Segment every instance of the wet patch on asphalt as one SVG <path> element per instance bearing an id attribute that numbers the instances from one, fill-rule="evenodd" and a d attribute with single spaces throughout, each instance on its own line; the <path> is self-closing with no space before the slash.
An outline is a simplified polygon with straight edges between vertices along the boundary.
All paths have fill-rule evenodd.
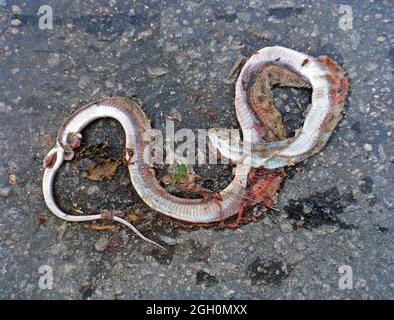
<path id="1" fill-rule="evenodd" d="M 202 270 L 198 270 L 196 274 L 196 284 L 204 286 L 206 288 L 212 287 L 218 284 L 218 279 L 214 276 L 213 276 L 206 272 Z"/>
<path id="2" fill-rule="evenodd" d="M 353 225 L 344 223 L 338 216 L 343 213 L 346 206 L 355 202 L 352 192 L 341 194 L 337 188 L 333 187 L 323 192 L 318 192 L 308 197 L 295 200 L 289 200 L 288 204 L 284 209 L 288 216 L 288 218 L 294 221 L 293 227 L 297 228 L 301 227 L 307 229 L 317 228 L 324 225 L 336 225 L 342 229 L 350 229 L 356 227 Z"/>
<path id="3" fill-rule="evenodd" d="M 259 256 L 255 260 L 248 265 L 247 270 L 252 285 L 269 285 L 278 286 L 282 281 L 288 277 L 292 269 L 291 265 L 283 263 L 282 261 L 276 260 L 262 260 Z"/>

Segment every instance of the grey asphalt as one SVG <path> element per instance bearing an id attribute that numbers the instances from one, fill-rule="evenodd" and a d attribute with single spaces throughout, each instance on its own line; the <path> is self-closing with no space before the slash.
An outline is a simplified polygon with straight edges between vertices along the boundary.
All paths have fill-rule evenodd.
<path id="1" fill-rule="evenodd" d="M 0 299 L 204 299 L 394 299 L 393 196 L 393 80 L 394 38 L 393 27 L 394 5 L 392 1 L 223 1 L 115 1 L 22 1 L 0 0 Z M 169 254 L 163 255 L 118 224 L 113 230 L 95 231 L 86 224 L 67 223 L 57 218 L 46 208 L 41 191 L 42 159 L 54 144 L 57 130 L 62 120 L 86 102 L 109 96 L 128 96 L 138 100 L 156 128 L 162 128 L 169 114 L 177 112 L 179 128 L 239 127 L 233 108 L 234 80 L 225 77 L 238 56 L 248 57 L 261 47 L 279 45 L 316 56 L 327 54 L 340 64 L 349 74 L 350 90 L 343 119 L 322 152 L 291 169 L 277 200 L 276 209 L 237 229 L 199 228 L 188 230 L 151 211 L 136 195 L 124 168 L 118 170 L 113 180 L 99 183 L 83 178 L 72 163 L 65 163 L 56 181 L 56 194 L 61 207 L 71 213 L 78 209 L 86 212 L 103 208 L 136 211 L 150 218 L 137 224 L 141 231 L 171 248 Z M 119 155 L 125 135 L 115 121 L 106 120 L 97 122 L 84 131 L 84 143 L 108 142 L 111 155 Z M 300 114 L 308 100 L 301 94 L 279 89 L 275 99 L 278 106 L 290 105 L 290 112 L 282 107 L 286 126 L 294 129 L 300 122 Z M 231 176 L 227 166 L 208 168 L 201 166 L 198 170 L 212 179 L 212 187 L 224 187 Z M 53 7 L 53 30 L 41 30 L 38 25 L 38 7 L 44 3 Z M 40 288 L 40 266 L 51 267 L 53 275 L 53 288 Z M 343 27 L 341 18 L 344 14 L 339 5 L 348 5 L 352 10 L 352 26 Z M 351 288 L 341 289 L 341 267 L 352 279 Z M 267 35 L 271 40 L 258 38 L 259 32 Z M 201 95 L 195 104 L 191 97 Z"/>

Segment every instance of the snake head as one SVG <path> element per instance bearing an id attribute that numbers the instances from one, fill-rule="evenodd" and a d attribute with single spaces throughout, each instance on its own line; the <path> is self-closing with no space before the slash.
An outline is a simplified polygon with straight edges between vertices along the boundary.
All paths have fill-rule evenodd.
<path id="1" fill-rule="evenodd" d="M 54 148 L 50 150 L 48 154 L 44 157 L 43 162 L 43 167 L 46 168 L 51 168 L 55 162 L 57 158 L 57 148 Z"/>
<path id="2" fill-rule="evenodd" d="M 65 154 L 64 159 L 67 160 L 72 160 L 74 156 L 74 151 L 72 150 L 78 148 L 81 144 L 82 135 L 80 133 L 68 132 L 67 135 L 66 140 L 66 144 L 64 150 L 65 150 Z"/>

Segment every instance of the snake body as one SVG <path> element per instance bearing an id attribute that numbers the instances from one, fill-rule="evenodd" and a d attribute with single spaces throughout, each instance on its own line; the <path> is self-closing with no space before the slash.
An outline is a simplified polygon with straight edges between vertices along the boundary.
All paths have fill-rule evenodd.
<path id="1" fill-rule="evenodd" d="M 246 152 L 242 155 L 244 148 L 241 144 L 238 149 L 231 145 L 228 139 L 219 130 L 210 130 L 209 136 L 212 143 L 222 154 L 237 162 L 247 163 L 253 167 L 261 167 L 272 169 L 294 164 L 303 160 L 320 151 L 325 145 L 337 124 L 341 120 L 344 103 L 348 90 L 348 82 L 342 69 L 332 60 L 327 55 L 316 58 L 290 49 L 276 46 L 263 48 L 255 53 L 242 68 L 236 84 L 235 105 L 239 122 L 243 131 L 250 130 L 251 143 L 253 147 L 250 153 Z M 266 110 L 260 109 L 266 114 L 275 113 L 274 117 L 277 128 L 282 125 L 279 113 L 273 109 L 270 86 L 274 85 L 304 87 L 312 87 L 312 103 L 306 117 L 302 129 L 298 131 L 295 137 L 282 140 L 279 135 L 277 143 L 266 143 L 261 138 L 259 127 L 264 120 L 260 118 L 261 123 L 251 109 L 253 105 L 248 97 L 249 83 L 254 75 L 265 72 L 264 82 L 265 95 L 261 98 L 265 102 L 271 103 Z M 274 68 L 271 75 L 265 70 Z M 275 127 L 269 128 L 275 133 Z"/>
<path id="2" fill-rule="evenodd" d="M 143 200 L 147 204 L 155 210 L 169 216 L 177 219 L 194 223 L 208 223 L 222 220 L 236 214 L 241 206 L 242 196 L 245 191 L 249 167 L 245 165 L 239 165 L 235 168 L 233 181 L 219 194 L 220 202 L 216 199 L 189 199 L 173 196 L 160 185 L 149 166 L 144 160 L 143 153 L 146 146 L 142 136 L 145 130 L 150 128 L 149 121 L 137 103 L 132 100 L 124 98 L 110 98 L 88 104 L 79 109 L 68 117 L 61 126 L 58 133 L 56 146 L 48 154 L 44 161 L 43 192 L 45 201 L 49 209 L 58 217 L 68 221 L 88 221 L 102 219 L 111 219 L 122 223 L 132 228 L 128 222 L 117 216 L 108 216 L 107 212 L 102 214 L 80 216 L 70 215 L 62 211 L 57 205 L 53 196 L 53 183 L 57 172 L 64 160 L 72 158 L 70 138 L 76 147 L 80 144 L 74 142 L 81 139 L 80 132 L 89 124 L 98 118 L 112 118 L 118 120 L 125 132 L 127 149 L 132 150 L 132 155 L 126 155 L 131 180 L 136 191 Z M 133 231 L 146 240 L 136 229 L 132 227 Z"/>
<path id="3" fill-rule="evenodd" d="M 143 236 L 136 228 L 113 212 L 104 211 L 99 214 L 78 216 L 65 213 L 57 205 L 53 195 L 53 184 L 57 171 L 65 160 L 70 160 L 73 156 L 73 149 L 79 146 L 82 137 L 80 133 L 87 125 L 99 118 L 112 118 L 118 121 L 124 129 L 126 138 L 125 147 L 133 152 L 125 154 L 132 183 L 136 191 L 145 203 L 155 210 L 173 218 L 193 223 L 207 223 L 220 221 L 236 214 L 240 211 L 247 186 L 249 173 L 252 168 L 246 162 L 240 163 L 234 168 L 234 177 L 232 181 L 219 195 L 219 199 L 189 199 L 177 197 L 171 194 L 160 185 L 149 165 L 144 160 L 144 150 L 146 146 L 143 137 L 143 133 L 150 128 L 150 122 L 138 104 L 133 100 L 118 97 L 105 99 L 85 105 L 73 113 L 63 122 L 58 132 L 56 145 L 48 154 L 44 160 L 43 192 L 45 201 L 49 209 L 59 218 L 69 221 L 88 221 L 102 219 L 108 219 L 117 221 L 129 227 L 139 236 L 145 240 L 162 247 Z M 308 114 L 303 131 L 297 139 L 274 157 L 281 159 L 285 157 L 296 157 L 300 154 L 307 154 L 308 150 L 316 146 L 316 141 L 324 140 L 323 133 L 316 129 L 326 118 L 327 114 L 332 113 L 330 106 L 330 86 L 327 86 L 328 80 L 318 64 L 308 56 L 310 63 L 309 67 L 301 66 L 306 56 L 289 49 L 274 47 L 262 49 L 247 62 L 241 71 L 236 87 L 235 109 L 245 140 L 247 136 L 247 130 L 251 130 L 250 141 L 254 144 L 268 143 L 284 137 L 284 132 L 280 117 L 272 105 L 266 106 L 262 109 L 254 102 L 250 107 L 248 99 L 253 101 L 255 94 L 248 92 L 248 85 L 255 86 L 249 82 L 254 74 L 261 72 L 261 66 L 273 61 L 284 63 L 279 67 L 292 66 L 293 75 L 288 73 L 280 78 L 285 79 L 295 78 L 294 83 L 306 83 L 305 78 L 309 80 L 313 88 L 312 101 L 321 108 L 317 111 L 314 109 Z M 331 121 L 330 125 L 335 127 L 336 119 Z"/>

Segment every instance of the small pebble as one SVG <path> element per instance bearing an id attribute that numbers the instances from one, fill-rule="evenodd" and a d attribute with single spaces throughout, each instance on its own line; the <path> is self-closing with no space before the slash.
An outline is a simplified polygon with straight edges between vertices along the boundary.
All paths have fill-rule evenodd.
<path id="1" fill-rule="evenodd" d="M 9 183 L 13 186 L 15 186 L 17 182 L 17 178 L 16 175 L 12 174 L 9 176 Z"/>
<path id="2" fill-rule="evenodd" d="M 366 65 L 366 69 L 368 72 L 375 71 L 377 68 L 378 70 L 378 64 L 374 63 L 369 63 Z"/>
<path id="3" fill-rule="evenodd" d="M 76 268 L 76 266 L 71 264 L 65 264 L 64 268 L 64 272 L 67 274 L 71 272 L 72 270 Z"/>
<path id="4" fill-rule="evenodd" d="M 305 249 L 305 245 L 301 242 L 298 242 L 294 244 L 293 243 L 293 247 L 298 251 L 303 251 Z"/>
<path id="5" fill-rule="evenodd" d="M 7 187 L 3 187 L 5 188 L 0 188 L 0 197 L 7 197 L 11 192 L 11 188 Z"/>
<path id="6" fill-rule="evenodd" d="M 105 86 L 108 88 L 113 88 L 114 87 L 114 83 L 112 81 L 108 80 L 105 81 Z"/>
<path id="7" fill-rule="evenodd" d="M 159 239 L 167 244 L 172 246 L 176 244 L 177 242 L 178 241 L 174 238 L 167 236 L 163 235 L 159 235 Z"/>
<path id="8" fill-rule="evenodd" d="M 107 247 L 109 243 L 108 239 L 107 238 L 103 236 L 104 237 L 99 238 L 96 242 L 94 246 L 96 251 L 101 252 L 103 252 Z"/>
<path id="9" fill-rule="evenodd" d="M 121 274 L 123 272 L 124 268 L 123 264 L 119 262 L 113 267 L 112 272 L 112 274 L 117 275 Z"/>
<path id="10" fill-rule="evenodd" d="M 21 25 L 21 21 L 18 19 L 14 19 L 11 21 L 11 25 L 13 26 L 17 26 Z"/>
<path id="11" fill-rule="evenodd" d="M 78 83 L 78 87 L 82 89 L 86 88 L 90 81 L 89 77 L 85 75 L 81 77 Z"/>
<path id="12" fill-rule="evenodd" d="M 364 144 L 364 149 L 367 151 L 371 151 L 372 150 L 372 146 L 369 144 Z"/>
<path id="13" fill-rule="evenodd" d="M 94 185 L 94 186 L 89 187 L 87 191 L 88 196 L 89 195 L 93 195 L 96 194 L 100 192 L 100 190 L 98 186 Z"/>
<path id="14" fill-rule="evenodd" d="M 22 11 L 21 10 L 19 6 L 17 5 L 12 5 L 11 8 L 11 12 L 14 14 L 21 14 Z"/>
<path id="15" fill-rule="evenodd" d="M 60 55 L 57 53 L 51 53 L 48 59 L 48 64 L 53 67 L 59 65 L 60 61 Z"/>
<path id="16" fill-rule="evenodd" d="M 147 69 L 148 71 L 149 76 L 152 78 L 154 78 L 162 76 L 168 73 L 170 71 L 167 69 L 159 67 L 153 68 L 148 67 Z"/>
<path id="17" fill-rule="evenodd" d="M 282 232 L 287 233 L 292 232 L 293 230 L 293 228 L 291 224 L 289 223 L 284 223 L 280 225 L 280 228 Z"/>
<path id="18" fill-rule="evenodd" d="M 137 39 L 138 40 L 144 40 L 151 36 L 153 32 L 151 31 L 153 30 L 148 29 L 150 30 L 143 31 L 138 34 Z"/>
<path id="19" fill-rule="evenodd" d="M 167 119 L 172 120 L 176 120 L 180 122 L 182 122 L 182 117 L 179 111 L 173 107 L 172 107 L 169 114 L 167 115 Z"/>

